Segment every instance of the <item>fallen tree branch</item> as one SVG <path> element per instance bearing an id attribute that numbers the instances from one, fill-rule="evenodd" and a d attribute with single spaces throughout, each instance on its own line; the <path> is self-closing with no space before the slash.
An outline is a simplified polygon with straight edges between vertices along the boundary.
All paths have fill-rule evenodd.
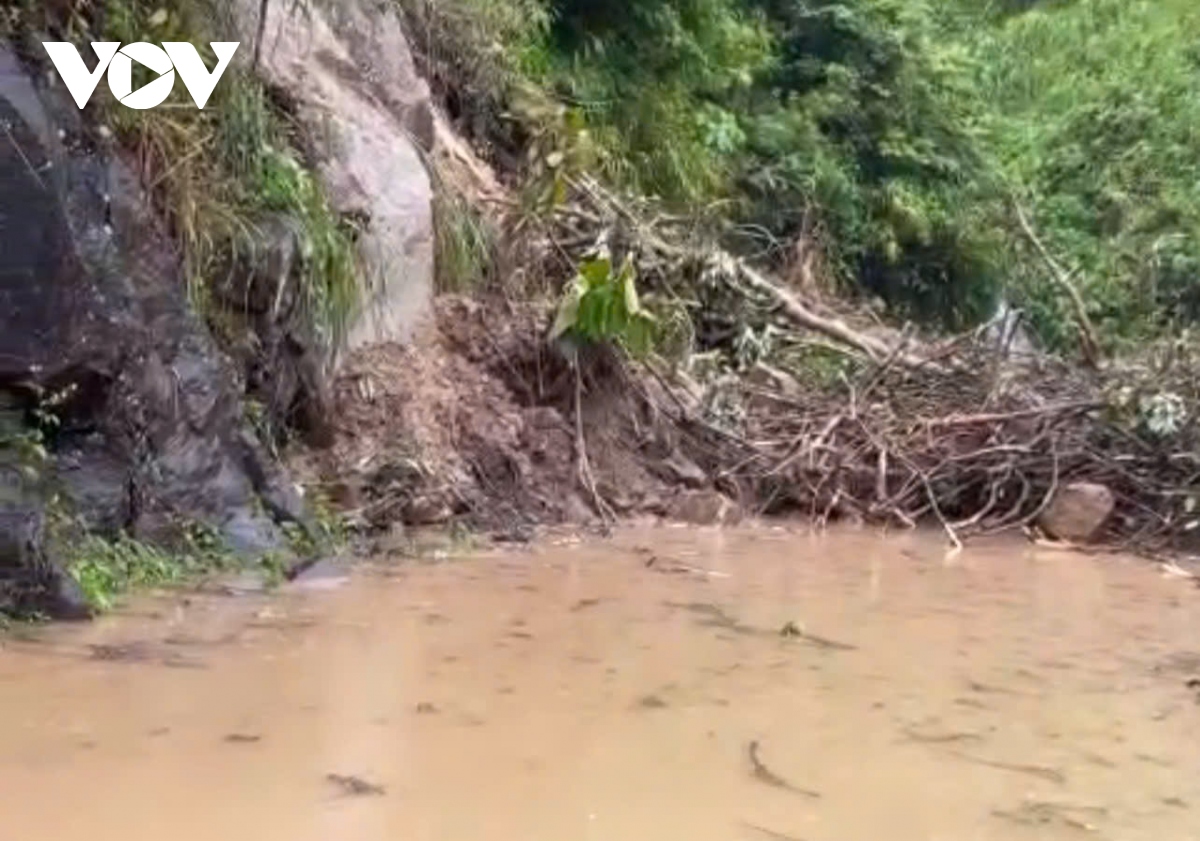
<path id="1" fill-rule="evenodd" d="M 945 373 L 943 367 L 926 359 L 887 345 L 874 337 L 853 330 L 840 320 L 826 318 L 818 315 L 802 303 L 794 296 L 742 261 L 722 251 L 715 254 L 715 259 L 722 260 L 754 288 L 767 294 L 775 299 L 789 319 L 801 326 L 821 333 L 861 351 L 876 361 L 892 357 L 899 363 L 910 368 L 928 369 L 936 373 Z"/>
<path id="2" fill-rule="evenodd" d="M 1100 347 L 1095 329 L 1088 315 L 1085 303 L 1078 289 L 1072 281 L 1070 273 L 1064 270 L 1037 235 L 1019 202 L 1014 199 L 1013 204 L 1018 222 L 1024 234 L 1044 261 L 1056 283 L 1061 287 L 1070 299 L 1080 333 L 1081 347 L 1085 363 L 1092 368 L 1097 368 L 1100 360 Z"/>

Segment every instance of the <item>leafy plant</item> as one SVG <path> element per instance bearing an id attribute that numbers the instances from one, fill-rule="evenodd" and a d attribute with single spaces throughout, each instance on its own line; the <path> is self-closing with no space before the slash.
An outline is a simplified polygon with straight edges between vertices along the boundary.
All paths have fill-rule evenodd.
<path id="1" fill-rule="evenodd" d="M 120 595 L 132 589 L 177 584 L 200 576 L 232 568 L 238 563 L 216 533 L 211 529 L 198 524 L 191 524 L 182 529 L 182 543 L 172 552 L 137 540 L 125 534 L 111 539 L 81 531 L 68 538 L 62 548 L 68 573 L 76 580 L 89 603 L 98 610 L 109 610 Z M 71 523 L 59 523 L 54 528 L 58 532 L 71 529 Z"/>
<path id="2" fill-rule="evenodd" d="M 653 316 L 641 306 L 635 283 L 635 271 L 631 260 L 626 260 L 619 272 L 614 272 L 610 258 L 598 257 L 582 264 L 576 276 L 565 289 L 550 336 L 555 340 L 564 338 L 585 344 L 615 343 L 636 356 L 652 350 L 656 322 Z"/>

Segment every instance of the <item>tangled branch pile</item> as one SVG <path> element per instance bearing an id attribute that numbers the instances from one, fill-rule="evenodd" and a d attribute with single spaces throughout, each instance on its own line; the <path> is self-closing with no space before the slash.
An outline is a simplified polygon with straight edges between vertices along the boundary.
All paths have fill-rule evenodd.
<path id="1" fill-rule="evenodd" d="M 523 242 L 531 243 L 551 274 L 578 265 L 600 251 L 615 265 L 633 265 L 662 337 L 686 333 L 685 347 L 672 361 L 630 357 L 645 398 L 680 430 L 681 447 L 726 490 L 760 513 L 803 512 L 822 522 L 833 517 L 911 525 L 924 520 L 941 524 L 951 539 L 1035 524 L 1060 488 L 1082 481 L 1104 484 L 1117 500 L 1105 534 L 1109 541 L 1152 551 L 1181 546 L 1199 522 L 1200 453 L 1196 422 L 1200 414 L 1200 391 L 1194 377 L 1196 348 L 1184 337 L 1149 350 L 1137 361 L 1111 361 L 1095 371 L 1026 348 L 1016 353 L 1011 331 L 995 323 L 943 342 L 888 327 L 862 311 L 840 310 L 766 275 L 718 247 L 684 220 L 648 214 L 589 181 L 577 180 L 569 200 Z"/>

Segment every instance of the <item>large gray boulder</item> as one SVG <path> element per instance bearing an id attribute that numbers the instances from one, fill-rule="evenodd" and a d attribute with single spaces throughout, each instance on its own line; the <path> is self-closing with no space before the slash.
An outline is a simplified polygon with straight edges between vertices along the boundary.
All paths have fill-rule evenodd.
<path id="1" fill-rule="evenodd" d="M 256 73 L 268 84 L 283 93 L 305 128 L 312 161 L 335 210 L 365 221 L 359 247 L 367 278 L 362 304 L 350 326 L 344 350 L 385 342 L 409 342 L 431 313 L 434 272 L 434 248 L 431 183 L 421 155 L 433 146 L 433 115 L 427 86 L 417 73 L 399 18 L 391 4 L 361 0 L 299 4 L 277 0 L 268 3 Z M 244 62 L 253 60 L 261 0 L 236 0 L 230 5 L 232 36 L 244 44 L 237 58 Z"/>
<path id="2" fill-rule="evenodd" d="M 53 410 L 59 421 L 48 442 L 51 454 L 49 486 L 64 495 L 87 529 L 109 534 L 126 529 L 147 540 L 162 541 L 175 535 L 181 523 L 200 521 L 221 529 L 233 549 L 252 554 L 283 545 L 276 523 L 259 513 L 266 471 L 256 448 L 247 445 L 234 372 L 188 304 L 178 256 L 130 168 L 91 131 L 62 89 L 45 89 L 6 47 L 0 47 L 0 285 L 0 396 L 11 421 L 14 411 L 29 421 L 49 396 L 58 398 Z M 42 546 L 42 490 L 26 480 L 10 437 L 0 462 L 5 492 L 0 504 L 0 564 L 0 585 L 5 581 L 61 582 Z"/>

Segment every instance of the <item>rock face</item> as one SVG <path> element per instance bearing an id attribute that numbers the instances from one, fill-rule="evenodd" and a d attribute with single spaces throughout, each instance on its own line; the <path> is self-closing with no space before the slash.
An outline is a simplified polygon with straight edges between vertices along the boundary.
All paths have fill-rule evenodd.
<path id="1" fill-rule="evenodd" d="M 427 86 L 417 73 L 397 14 L 386 4 L 364 0 L 342 0 L 336 3 L 295 4 L 281 1 L 269 3 L 257 72 L 266 82 L 286 94 L 306 130 L 310 156 L 335 209 L 365 222 L 359 245 L 369 283 L 362 308 L 350 326 L 346 350 L 393 341 L 407 343 L 431 311 L 434 248 L 431 186 L 416 140 L 426 151 L 432 146 L 434 121 Z M 238 58 L 251 61 L 261 4 L 258 0 L 236 0 L 231 5 L 235 37 L 247 47 Z"/>
<path id="2" fill-rule="evenodd" d="M 1093 539 L 1112 513 L 1115 502 L 1111 492 L 1105 485 L 1083 482 L 1069 484 L 1060 489 L 1040 519 L 1039 524 L 1048 534 L 1057 539 L 1074 542 L 1086 542 Z"/>
<path id="3" fill-rule="evenodd" d="M 293 429 L 300 431 L 309 444 L 325 447 L 330 442 L 332 409 L 327 356 L 305 312 L 301 294 L 302 246 L 295 221 L 282 214 L 268 214 L 247 231 L 249 245 L 230 257 L 209 289 L 226 307 L 226 319 L 242 329 L 231 329 L 225 346 L 243 374 L 247 394 L 260 402 L 274 430 Z"/>
<path id="4" fill-rule="evenodd" d="M 90 530 L 110 534 L 124 528 L 147 540 L 169 540 L 182 521 L 202 521 L 219 528 L 235 551 L 254 552 L 282 544 L 276 524 L 258 513 L 257 494 L 270 492 L 267 470 L 255 446 L 242 433 L 242 412 L 230 367 L 188 305 L 178 257 L 129 168 L 90 133 L 64 91 L 42 89 L 12 54 L 0 44 L 0 122 L 7 136 L 0 146 L 0 398 L 12 427 L 26 423 L 49 397 L 58 420 L 48 439 L 55 473 L 48 478 Z M 42 547 L 42 499 L 21 468 L 10 434 L 0 473 L 0 578 L 14 589 L 26 583 L 58 598 L 66 586 Z"/>

